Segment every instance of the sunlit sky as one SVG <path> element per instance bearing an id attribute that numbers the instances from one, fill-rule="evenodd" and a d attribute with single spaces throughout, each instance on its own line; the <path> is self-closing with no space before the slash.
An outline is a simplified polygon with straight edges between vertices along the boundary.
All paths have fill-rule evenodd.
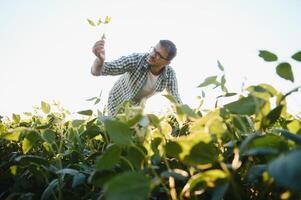
<path id="1" fill-rule="evenodd" d="M 83 1 L 75 0 L 65 1 L 53 0 L 49 1 L 27 0 L 0 0 L 0 80 L 1 89 L 0 102 L 0 115 L 11 116 L 11 112 L 21 114 L 32 110 L 32 106 L 39 105 L 42 100 L 50 103 L 54 100 L 59 100 L 63 106 L 73 112 L 88 109 L 102 108 L 106 104 L 109 91 L 118 77 L 107 76 L 95 77 L 90 74 L 90 67 L 95 58 L 91 50 L 94 43 L 101 38 L 102 31 L 107 34 L 106 48 L 106 59 L 109 61 L 134 52 L 146 52 L 161 39 L 170 39 L 177 45 L 178 55 L 171 64 L 177 74 L 180 94 L 183 102 L 194 108 L 199 104 L 196 97 L 201 94 L 202 89 L 197 87 L 207 76 L 222 75 L 217 66 L 217 59 L 224 65 L 226 75 L 227 86 L 231 92 L 240 92 L 243 83 L 247 85 L 263 83 L 269 83 L 284 93 L 301 84 L 301 64 L 291 59 L 292 55 L 301 49 L 301 11 L 301 0 L 254 0 L 250 1 L 242 0 L 193 0 L 189 1 L 177 0 L 131 0 Z M 291 63 L 295 77 L 295 84 L 285 80 L 277 76 L 275 70 L 277 63 L 285 61 Z M 146 106 L 146 112 L 160 112 L 168 107 L 168 101 L 160 94 L 149 99 Z M 101 30 L 88 26 L 86 18 L 97 19 L 108 15 L 112 17 L 112 22 Z M 301 92 L 292 94 L 288 99 L 289 111 L 293 113 L 301 112 Z M 260 49 L 270 50 L 278 55 L 280 61 L 273 63 L 267 63 L 257 56 Z M 214 97 L 222 92 L 218 89 L 214 90 L 209 87 L 205 89 L 206 96 L 204 108 L 212 108 L 214 104 Z M 102 90 L 102 102 L 96 106 L 85 100 L 98 95 Z"/>

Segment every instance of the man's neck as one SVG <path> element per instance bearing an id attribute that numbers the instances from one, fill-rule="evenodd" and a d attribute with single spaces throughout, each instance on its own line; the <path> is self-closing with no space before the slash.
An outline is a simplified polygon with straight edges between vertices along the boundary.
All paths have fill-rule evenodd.
<path id="1" fill-rule="evenodd" d="M 150 66 L 150 72 L 154 75 L 158 75 L 162 72 L 165 67 L 161 68 L 152 66 Z"/>

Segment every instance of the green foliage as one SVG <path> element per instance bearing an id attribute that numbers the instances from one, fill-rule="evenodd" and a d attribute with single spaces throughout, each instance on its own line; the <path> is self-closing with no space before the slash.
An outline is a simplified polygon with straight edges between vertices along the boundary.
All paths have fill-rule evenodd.
<path id="1" fill-rule="evenodd" d="M 207 77 L 204 81 L 204 82 L 199 85 L 198 87 L 203 87 L 207 86 L 211 84 L 217 85 L 218 83 L 216 79 L 217 79 L 217 76 L 209 76 L 211 77 Z"/>
<path id="2" fill-rule="evenodd" d="M 296 53 L 291 57 L 295 60 L 298 61 L 300 61 L 301 63 L 301 51 L 300 51 Z"/>
<path id="3" fill-rule="evenodd" d="M 218 67 L 222 75 L 208 77 L 199 87 L 205 87 L 211 85 L 221 89 L 222 93 L 217 98 L 233 97 L 237 99 L 222 106 L 217 106 L 211 110 L 202 110 L 200 105 L 196 110 L 186 105 L 178 105 L 172 96 L 166 95 L 175 108 L 174 113 L 161 116 L 150 114 L 144 115 L 142 107 L 125 103 L 116 117 L 112 118 L 103 114 L 95 115 L 91 109 L 78 112 L 81 119 L 68 119 L 71 113 L 57 105 L 51 105 L 45 102 L 32 113 L 28 113 L 24 115 L 14 114 L 10 118 L 0 117 L 0 174 L 0 197 L 6 199 L 107 199 L 111 200 L 134 199 L 280 199 L 288 196 L 292 199 L 301 199 L 300 168 L 301 122 L 300 117 L 289 114 L 286 109 L 286 97 L 299 90 L 300 86 L 284 94 L 276 90 L 273 86 L 266 84 L 253 85 L 246 88 L 240 96 L 235 92 L 227 92 L 224 68 L 218 60 Z M 270 61 L 275 60 L 269 52 L 262 52 L 261 56 Z M 281 69 L 281 76 L 294 80 L 288 71 Z M 88 22 L 93 25 L 108 23 L 108 21 Z M 100 96 L 88 100 L 98 103 Z M 293 57 L 298 60 L 299 53 Z M 206 95 L 202 94 L 202 101 Z"/>
<path id="4" fill-rule="evenodd" d="M 230 113 L 235 114 L 248 115 L 252 115 L 259 112 L 265 101 L 261 99 L 251 95 L 247 96 L 249 97 L 243 97 L 240 99 L 236 101 L 225 105 L 224 108 L 228 110 L 229 110 Z"/>
<path id="5" fill-rule="evenodd" d="M 77 113 L 83 115 L 90 116 L 94 113 L 93 112 L 92 110 L 85 110 L 81 111 L 77 112 Z"/>
<path id="6" fill-rule="evenodd" d="M 278 60 L 277 55 L 274 54 L 274 53 L 264 50 L 260 50 L 259 53 L 259 57 L 263 58 L 265 61 L 270 62 L 276 61 Z"/>
<path id="7" fill-rule="evenodd" d="M 104 170 L 113 168 L 119 161 L 121 152 L 121 148 L 118 145 L 114 144 L 110 146 L 109 146 L 103 154 L 97 159 L 96 164 L 96 169 L 99 170 Z"/>
<path id="8" fill-rule="evenodd" d="M 292 82 L 294 82 L 294 76 L 292 68 L 290 64 L 291 63 L 285 62 L 281 62 L 283 63 L 279 63 L 276 67 L 276 72 L 280 77 L 284 79 L 289 80 Z M 278 59 L 277 55 L 275 55 L 275 54 L 265 50 L 260 50 L 259 53 L 259 57 L 262 57 L 265 61 L 269 62 L 273 61 L 277 61 Z M 297 52 L 291 57 L 294 59 L 298 61 L 301 61 L 301 52 Z"/>
<path id="9" fill-rule="evenodd" d="M 105 25 L 110 23 L 111 21 L 111 17 L 108 16 L 107 15 L 103 21 L 100 17 L 98 21 L 90 20 L 92 19 L 87 19 L 87 20 L 89 24 L 90 25 L 94 27 L 100 27 L 101 25 Z M 102 39 L 105 39 L 105 35 L 104 32 L 102 35 Z M 95 103 L 96 104 L 99 102 Z"/>
<path id="10" fill-rule="evenodd" d="M 41 104 L 41 110 L 46 114 L 48 114 L 49 113 L 51 108 L 49 104 L 45 102 L 42 101 Z"/>
<path id="11" fill-rule="evenodd" d="M 100 93 L 98 97 L 93 97 L 88 99 L 86 99 L 86 101 L 94 101 L 94 105 L 98 104 L 101 100 L 102 91 Z M 94 100 L 95 100 L 95 101 Z"/>
<path id="12" fill-rule="evenodd" d="M 117 144 L 130 145 L 131 143 L 131 138 L 132 132 L 129 126 L 124 123 L 114 120 L 106 120 L 105 122 L 105 126 L 107 130 L 108 134 L 113 142 Z"/>
<path id="13" fill-rule="evenodd" d="M 279 76 L 287 80 L 289 80 L 293 82 L 294 82 L 294 78 L 293 73 L 291 67 L 292 66 L 288 63 L 281 63 L 276 67 L 276 71 Z"/>
<path id="14" fill-rule="evenodd" d="M 150 191 L 150 180 L 144 175 L 140 173 L 136 172 L 126 172 L 124 173 L 116 176 L 105 185 L 104 188 L 106 199 L 111 200 L 118 200 L 122 199 L 127 200 L 139 200 L 148 199 L 148 198 Z"/>
<path id="15" fill-rule="evenodd" d="M 276 183 L 283 187 L 288 188 L 297 193 L 301 196 L 301 190 L 300 192 L 301 184 L 301 179 L 298 177 L 301 177 L 301 161 L 300 163 L 301 151 L 299 150 L 294 150 L 284 156 L 282 156 L 276 159 L 269 164 L 268 171 L 270 175 L 274 178 Z"/>

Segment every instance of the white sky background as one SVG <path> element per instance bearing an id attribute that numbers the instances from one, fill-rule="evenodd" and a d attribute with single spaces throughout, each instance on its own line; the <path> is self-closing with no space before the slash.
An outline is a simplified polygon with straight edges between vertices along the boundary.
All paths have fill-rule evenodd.
<path id="1" fill-rule="evenodd" d="M 257 84 L 265 82 L 272 85 L 282 92 L 286 92 L 301 84 L 301 63 L 294 61 L 289 57 L 301 49 L 301 0 L 254 0 L 250 1 L 234 0 L 221 1 L 205 0 L 186 1 L 168 0 L 157 0 L 147 1 L 141 0 L 73 1 L 1 0 L 0 5 L 0 115 L 8 115 L 32 111 L 32 106 L 39 105 L 42 100 L 48 102 L 59 100 L 63 106 L 73 112 L 88 109 L 94 109 L 93 103 L 84 100 L 98 95 L 103 90 L 101 108 L 106 104 L 109 91 L 118 77 L 95 77 L 90 74 L 90 67 L 95 57 L 91 51 L 94 42 L 102 37 L 99 30 L 88 25 L 86 18 L 96 19 L 108 15 L 112 17 L 112 21 L 104 30 L 107 36 L 106 47 L 106 57 L 108 61 L 136 52 L 146 52 L 161 39 L 170 39 L 176 43 L 178 50 L 178 55 L 171 64 L 177 74 L 180 94 L 183 102 L 193 107 L 199 105 L 195 97 L 201 94 L 201 88 L 196 88 L 206 77 L 221 74 L 217 67 L 217 59 L 225 66 L 227 85 L 231 92 L 239 92 L 243 81 L 246 85 Z M 287 61 L 292 65 L 295 77 L 295 84 L 285 80 L 277 76 L 275 70 L 277 63 L 267 63 L 257 56 L 260 49 L 269 50 L 277 54 L 280 62 Z M 159 112 L 169 105 L 168 101 L 159 94 L 148 100 L 146 112 Z M 301 92 L 292 94 L 288 99 L 289 111 L 296 113 L 301 112 Z M 210 87 L 205 90 L 207 96 L 204 107 L 212 108 L 214 104 L 214 96 L 221 93 L 219 89 L 213 91 Z"/>

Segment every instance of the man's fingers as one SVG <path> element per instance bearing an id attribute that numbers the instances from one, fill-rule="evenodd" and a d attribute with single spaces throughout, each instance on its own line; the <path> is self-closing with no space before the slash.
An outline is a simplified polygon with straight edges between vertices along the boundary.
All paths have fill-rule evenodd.
<path id="1" fill-rule="evenodd" d="M 97 43 L 93 46 L 94 48 L 99 46 L 104 47 L 104 44 L 98 43 Z"/>
<path id="2" fill-rule="evenodd" d="M 104 48 L 95 48 L 94 50 L 93 48 L 93 52 L 98 58 L 99 56 L 99 58 L 104 56 L 105 52 Z"/>
<path id="3" fill-rule="evenodd" d="M 100 40 L 96 42 L 94 46 L 101 45 L 103 45 L 104 47 L 105 41 L 104 40 Z"/>
<path id="4" fill-rule="evenodd" d="M 98 41 L 93 45 L 92 52 L 98 57 L 102 56 L 101 55 L 102 53 L 103 55 L 105 51 L 104 50 L 105 41 L 104 40 L 100 40 Z"/>
<path id="5" fill-rule="evenodd" d="M 93 47 L 92 51 L 95 55 L 97 52 L 104 52 L 105 51 L 103 46 L 99 45 L 94 47 Z"/>
<path id="6" fill-rule="evenodd" d="M 104 49 L 104 44 L 96 44 L 98 45 L 94 45 L 93 48 L 94 49 Z"/>
<path id="7" fill-rule="evenodd" d="M 104 48 L 104 45 L 102 44 L 97 44 L 99 45 L 95 45 L 94 44 L 93 49 L 101 48 Z"/>

